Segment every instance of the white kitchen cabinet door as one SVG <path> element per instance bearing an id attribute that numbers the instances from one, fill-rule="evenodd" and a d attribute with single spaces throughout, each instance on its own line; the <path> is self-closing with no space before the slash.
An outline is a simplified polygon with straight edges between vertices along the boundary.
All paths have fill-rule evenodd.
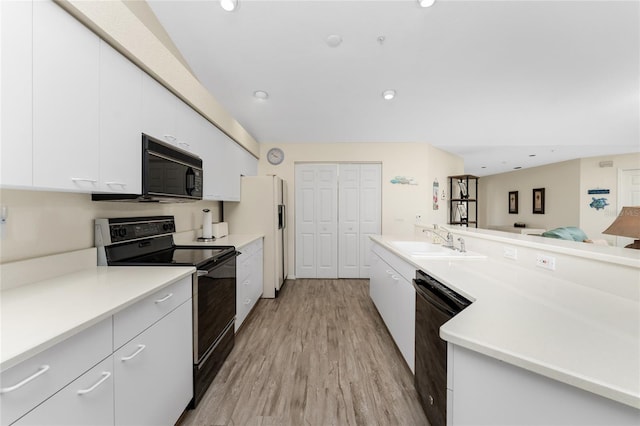
<path id="1" fill-rule="evenodd" d="M 176 114 L 179 100 L 167 89 L 147 74 L 143 72 L 142 87 L 142 132 L 156 138 L 161 141 L 177 146 L 178 136 L 176 130 Z"/>
<path id="2" fill-rule="evenodd" d="M 141 193 L 142 169 L 141 153 L 142 91 L 142 71 L 105 42 L 101 40 L 100 45 L 100 175 L 99 190 L 104 192 Z"/>
<path id="3" fill-rule="evenodd" d="M 2 91 L 0 113 L 1 130 L 0 141 L 0 186 L 29 187 L 33 185 L 32 166 L 33 135 L 32 129 L 32 3 L 28 1 L 18 1 L 2 0 L 0 4 L 0 51 L 1 59 L 0 86 Z"/>
<path id="4" fill-rule="evenodd" d="M 181 305 L 162 319 L 150 327 L 114 353 L 115 387 L 115 425 L 164 425 L 175 424 L 193 396 L 192 379 L 192 318 L 191 299 Z"/>
<path id="5" fill-rule="evenodd" d="M 13 424 L 17 426 L 31 426 L 52 425 L 69 426 L 73 425 L 82 426 L 88 425 L 97 426 L 103 426 L 114 425 L 113 358 L 110 356 L 85 373 Z"/>
<path id="6" fill-rule="evenodd" d="M 359 194 L 359 273 L 358 277 L 363 278 L 368 278 L 370 274 L 369 257 L 372 242 L 370 238 L 371 235 L 381 235 L 381 164 L 360 164 L 360 171 Z"/>
<path id="7" fill-rule="evenodd" d="M 98 187 L 99 173 L 99 38 L 51 0 L 33 2 L 33 173 L 34 187 L 85 192 L 95 191 Z"/>
<path id="8" fill-rule="evenodd" d="M 225 163 L 223 168 L 225 175 L 224 177 L 226 181 L 226 194 L 223 201 L 241 201 L 241 184 L 242 166 L 243 148 L 239 146 L 236 142 L 227 137 L 227 139 L 224 145 L 225 153 Z"/>
<path id="9" fill-rule="evenodd" d="M 242 147 L 241 156 L 241 176 L 257 176 L 258 159 Z"/>
<path id="10" fill-rule="evenodd" d="M 374 252 L 371 252 L 370 296 L 396 344 L 412 372 L 415 370 L 415 290 L 412 284 L 399 272 L 386 261 L 391 259 L 393 264 L 400 262 L 403 270 L 407 268 L 412 269 L 414 268 L 389 252 L 385 252 L 386 260 Z"/>
<path id="11" fill-rule="evenodd" d="M 190 106 L 176 97 L 176 113 L 175 117 L 176 121 L 176 145 L 177 147 L 202 157 L 201 151 L 207 137 L 209 122 Z"/>
<path id="12" fill-rule="evenodd" d="M 205 137 L 200 145 L 198 155 L 203 159 L 203 199 L 208 200 L 215 200 L 219 201 L 224 200 L 225 196 L 224 181 L 224 155 L 225 135 L 216 127 L 212 124 L 208 123 L 205 130 Z"/>

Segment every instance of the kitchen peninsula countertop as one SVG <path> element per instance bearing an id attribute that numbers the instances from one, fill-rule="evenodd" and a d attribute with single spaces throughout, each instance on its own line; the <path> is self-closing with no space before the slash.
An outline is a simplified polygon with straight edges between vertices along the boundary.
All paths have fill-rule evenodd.
<path id="1" fill-rule="evenodd" d="M 38 353 L 43 351 L 146 297 L 156 291 L 194 273 L 195 267 L 131 267 L 97 266 L 3 290 L 0 294 L 0 328 L 1 332 L 0 371 L 5 370 Z"/>
<path id="2" fill-rule="evenodd" d="M 486 258 L 456 260 L 412 257 L 394 247 L 390 242 L 411 239 L 386 236 L 372 236 L 372 240 L 419 269 L 429 274 L 472 301 L 470 306 L 441 327 L 440 336 L 447 341 L 508 363 L 636 408 L 640 408 L 640 305 L 637 301 L 605 293 L 568 280 L 558 279 L 536 271 Z"/>

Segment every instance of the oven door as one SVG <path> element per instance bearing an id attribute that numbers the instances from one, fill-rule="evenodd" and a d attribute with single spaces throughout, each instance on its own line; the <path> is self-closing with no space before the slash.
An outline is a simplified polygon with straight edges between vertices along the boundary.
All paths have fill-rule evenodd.
<path id="1" fill-rule="evenodd" d="M 229 324 L 234 321 L 236 313 L 236 261 L 237 251 L 232 253 L 214 262 L 209 263 L 197 271 L 197 279 L 194 285 L 193 297 L 194 317 L 194 364 L 198 364 L 208 355 L 208 351 L 215 345 Z"/>

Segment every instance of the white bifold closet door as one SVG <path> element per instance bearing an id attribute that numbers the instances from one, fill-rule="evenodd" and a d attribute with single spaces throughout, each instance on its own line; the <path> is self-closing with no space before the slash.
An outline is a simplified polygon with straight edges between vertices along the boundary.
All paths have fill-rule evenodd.
<path id="1" fill-rule="evenodd" d="M 300 278 L 369 278 L 369 258 L 370 242 L 369 235 L 381 233 L 381 164 L 302 164 L 296 166 L 296 276 Z"/>
<path id="2" fill-rule="evenodd" d="M 337 164 L 304 164 L 295 166 L 295 196 L 296 238 L 296 278 L 337 278 L 337 236 L 338 208 L 337 185 L 338 169 Z"/>

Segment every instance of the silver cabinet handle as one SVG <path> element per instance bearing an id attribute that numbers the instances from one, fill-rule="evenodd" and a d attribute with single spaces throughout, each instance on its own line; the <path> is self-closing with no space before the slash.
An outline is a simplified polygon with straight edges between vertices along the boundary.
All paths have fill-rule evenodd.
<path id="1" fill-rule="evenodd" d="M 82 389 L 77 391 L 78 396 L 79 395 L 83 395 L 91 392 L 101 385 L 104 382 L 111 376 L 111 372 L 102 372 L 102 378 L 97 381 L 99 382 L 97 382 L 89 388 L 87 389 Z"/>
<path id="2" fill-rule="evenodd" d="M 169 142 L 175 142 L 177 138 L 174 136 L 169 134 L 165 134 L 167 135 L 164 135 L 164 139 L 168 141 Z"/>
<path id="3" fill-rule="evenodd" d="M 179 140 L 178 145 L 188 150 L 190 148 L 190 144 L 186 142 L 180 141 Z"/>
<path id="4" fill-rule="evenodd" d="M 121 361 L 127 361 L 132 359 L 142 352 L 146 347 L 146 345 L 141 344 L 137 346 L 139 347 L 138 348 L 132 355 L 124 357 L 121 358 Z"/>
<path id="5" fill-rule="evenodd" d="M 73 177 L 70 179 L 74 182 L 84 182 L 97 183 L 97 181 L 96 179 L 84 178 Z"/>
<path id="6" fill-rule="evenodd" d="M 160 299 L 156 300 L 155 301 L 156 304 L 161 303 L 167 300 L 173 296 L 173 293 L 169 293 L 164 297 Z"/>
<path id="7" fill-rule="evenodd" d="M 119 186 L 123 187 L 123 188 L 127 186 L 127 184 L 122 182 L 118 182 L 112 181 L 114 182 L 106 182 L 104 183 L 108 186 Z"/>
<path id="8" fill-rule="evenodd" d="M 42 365 L 37 372 L 18 383 L 12 386 L 4 388 L 0 388 L 0 394 L 14 391 L 35 379 L 50 369 L 50 365 Z"/>
<path id="9" fill-rule="evenodd" d="M 398 276 L 394 274 L 394 275 L 391 276 L 391 277 L 394 281 L 398 281 L 399 279 L 399 277 Z"/>

